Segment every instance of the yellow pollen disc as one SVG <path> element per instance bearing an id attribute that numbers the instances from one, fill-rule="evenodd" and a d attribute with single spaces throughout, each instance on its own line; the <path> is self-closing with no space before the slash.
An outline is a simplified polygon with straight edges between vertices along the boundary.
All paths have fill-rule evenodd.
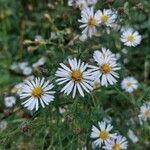
<path id="1" fill-rule="evenodd" d="M 133 83 L 129 82 L 127 84 L 128 87 L 132 86 L 132 84 Z"/>
<path id="2" fill-rule="evenodd" d="M 120 144 L 116 144 L 113 146 L 113 150 L 121 150 Z"/>
<path id="3" fill-rule="evenodd" d="M 112 68 L 107 64 L 102 64 L 100 67 L 100 71 L 101 69 L 102 73 L 106 74 L 111 72 Z"/>
<path id="4" fill-rule="evenodd" d="M 135 39 L 136 38 L 132 35 L 129 35 L 127 38 L 127 39 L 129 42 L 133 42 Z"/>
<path id="5" fill-rule="evenodd" d="M 145 114 L 149 119 L 150 117 L 150 109 L 146 111 Z"/>
<path id="6" fill-rule="evenodd" d="M 73 70 L 71 74 L 71 77 L 73 80 L 78 82 L 82 80 L 83 78 L 81 71 L 79 69 L 77 70 Z"/>
<path id="7" fill-rule="evenodd" d="M 32 96 L 37 97 L 41 97 L 41 96 L 43 93 L 43 89 L 40 87 L 34 87 L 36 88 L 32 89 Z"/>
<path id="8" fill-rule="evenodd" d="M 109 133 L 108 132 L 104 130 L 105 131 L 101 131 L 99 135 L 99 137 L 103 140 L 107 140 L 109 136 Z"/>
<path id="9" fill-rule="evenodd" d="M 93 27 L 97 26 L 96 25 L 96 20 L 95 19 L 91 17 L 88 21 L 88 26 Z"/>
<path id="10" fill-rule="evenodd" d="M 108 21 L 109 17 L 110 16 L 104 15 L 102 16 L 101 17 L 101 21 L 102 23 L 106 23 Z"/>

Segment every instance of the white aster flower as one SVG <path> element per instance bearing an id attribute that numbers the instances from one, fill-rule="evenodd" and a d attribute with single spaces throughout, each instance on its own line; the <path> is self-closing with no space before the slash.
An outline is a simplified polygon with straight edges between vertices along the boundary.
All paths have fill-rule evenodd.
<path id="1" fill-rule="evenodd" d="M 143 104 L 140 109 L 140 114 L 138 116 L 141 121 L 147 121 L 147 119 L 150 119 L 150 102 L 147 102 Z"/>
<path id="2" fill-rule="evenodd" d="M 32 80 L 27 80 L 25 81 L 23 86 L 22 89 L 22 93 L 20 95 L 21 99 L 27 99 L 21 104 L 25 106 L 23 107 L 27 107 L 28 110 L 33 110 L 35 107 L 36 111 L 39 109 L 39 102 L 44 109 L 45 105 L 47 105 L 52 101 L 54 100 L 54 96 L 52 95 L 56 92 L 50 90 L 54 87 L 53 84 L 50 84 L 49 81 L 46 81 L 46 83 L 44 78 L 41 79 L 39 78 L 35 78 Z"/>
<path id="3" fill-rule="evenodd" d="M 16 103 L 16 97 L 13 96 L 9 96 L 4 98 L 4 102 L 5 106 L 10 108 L 14 106 Z"/>
<path id="4" fill-rule="evenodd" d="M 133 46 L 134 47 L 140 44 L 142 39 L 141 34 L 140 36 L 138 31 L 135 31 L 131 28 L 127 28 L 122 31 L 121 40 L 124 44 L 125 45 L 131 47 Z"/>
<path id="5" fill-rule="evenodd" d="M 121 83 L 121 85 L 122 89 L 129 93 L 131 93 L 138 88 L 138 82 L 135 78 L 131 77 L 126 77 L 126 79 L 125 77 Z"/>
<path id="6" fill-rule="evenodd" d="M 133 131 L 129 129 L 128 132 L 128 136 L 133 143 L 136 143 L 140 140 L 138 138 Z"/>
<path id="7" fill-rule="evenodd" d="M 62 63 L 60 63 L 61 67 L 62 68 L 58 68 L 56 75 L 59 79 L 56 80 L 57 83 L 58 81 L 58 85 L 65 84 L 66 84 L 61 91 L 68 95 L 73 91 L 73 95 L 72 93 L 73 98 L 75 97 L 77 88 L 80 94 L 80 95 L 84 97 L 84 93 L 83 90 L 84 90 L 89 93 L 89 92 L 93 90 L 93 82 L 94 78 L 90 75 L 92 75 L 90 71 L 88 69 L 87 71 L 88 65 L 83 62 L 81 63 L 80 59 L 78 62 L 76 58 L 72 59 L 68 59 L 69 65 L 67 66 Z"/>
<path id="8" fill-rule="evenodd" d="M 99 23 L 102 25 L 104 25 L 108 27 L 112 27 L 112 26 L 116 20 L 117 17 L 116 12 L 115 12 L 110 9 L 104 9 L 103 11 L 99 10 L 98 10 L 97 14 L 99 19 Z"/>
<path id="9" fill-rule="evenodd" d="M 119 78 L 118 73 L 115 72 L 115 71 L 120 69 L 120 66 L 119 68 L 116 62 L 117 58 L 116 60 L 115 54 L 114 54 L 108 49 L 102 48 L 102 51 L 98 51 L 98 50 L 94 52 L 93 57 L 95 61 L 96 61 L 98 66 L 90 66 L 91 70 L 92 71 L 94 76 L 96 77 L 94 78 L 100 78 L 101 85 L 103 86 L 105 86 L 103 85 L 108 86 L 108 84 L 111 84 L 112 85 L 116 83 L 118 81 L 114 78 Z"/>
<path id="10" fill-rule="evenodd" d="M 104 147 L 102 147 L 106 150 L 123 150 L 127 149 L 128 145 L 128 142 L 126 138 L 119 135 L 118 134 L 117 138 L 112 140 L 112 139 L 106 142 Z"/>
<path id="11" fill-rule="evenodd" d="M 94 15 L 94 10 L 92 6 L 91 8 L 87 8 L 83 10 L 82 9 L 81 16 L 82 17 L 81 20 L 77 20 L 82 23 L 83 23 L 80 27 L 80 28 L 84 28 L 84 30 L 82 32 L 83 35 L 86 35 L 91 38 L 92 36 L 96 34 L 97 30 L 96 27 L 98 24 L 98 18 L 99 20 L 98 15 L 96 12 Z"/>
<path id="12" fill-rule="evenodd" d="M 116 133 L 112 134 L 113 133 L 110 133 L 113 128 L 114 127 L 110 124 L 105 123 L 107 122 L 98 122 L 99 128 L 98 128 L 94 126 L 92 126 L 92 132 L 90 137 L 93 139 L 94 139 L 93 145 L 94 144 L 96 146 L 97 146 L 101 147 L 102 145 L 103 144 L 104 144 L 111 139 L 115 139 L 116 137 Z"/>

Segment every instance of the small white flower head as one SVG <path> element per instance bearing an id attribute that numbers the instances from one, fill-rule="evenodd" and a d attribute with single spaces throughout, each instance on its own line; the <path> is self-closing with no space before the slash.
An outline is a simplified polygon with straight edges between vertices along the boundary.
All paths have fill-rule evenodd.
<path id="1" fill-rule="evenodd" d="M 113 27 L 111 26 L 115 23 L 117 16 L 116 12 L 115 12 L 110 9 L 104 9 L 103 11 L 99 10 L 98 10 L 97 14 L 99 18 L 99 23 L 102 25 L 104 25 L 108 27 Z"/>
<path id="2" fill-rule="evenodd" d="M 121 83 L 121 85 L 122 89 L 129 93 L 131 93 L 137 89 L 138 87 L 138 82 L 135 78 L 131 77 L 127 77 L 123 79 Z"/>
<path id="3" fill-rule="evenodd" d="M 59 78 L 55 81 L 58 82 L 58 85 L 64 84 L 66 85 L 62 88 L 61 92 L 63 92 L 68 95 L 72 92 L 72 97 L 74 98 L 77 90 L 79 91 L 80 95 L 84 97 L 84 93 L 83 91 L 89 92 L 93 90 L 93 82 L 94 78 L 93 78 L 91 73 L 88 69 L 88 64 L 85 64 L 83 61 L 81 64 L 81 61 L 75 58 L 73 59 L 68 59 L 69 65 L 67 66 L 62 63 L 60 63 L 61 67 L 60 69 L 59 67 L 55 75 Z"/>
<path id="4" fill-rule="evenodd" d="M 141 121 L 147 121 L 147 119 L 150 119 L 150 102 L 147 102 L 143 104 L 140 109 L 140 114 L 138 116 Z"/>
<path id="5" fill-rule="evenodd" d="M 133 46 L 134 47 L 140 44 L 142 39 L 142 38 L 138 31 L 135 31 L 131 28 L 127 28 L 122 31 L 121 40 L 124 44 L 125 45 L 131 47 Z"/>
<path id="6" fill-rule="evenodd" d="M 113 133 L 110 133 L 113 128 L 114 127 L 110 124 L 106 124 L 108 123 L 101 121 L 103 122 L 98 122 L 99 128 L 98 128 L 94 126 L 92 126 L 92 132 L 90 137 L 93 139 L 94 139 L 93 145 L 94 144 L 96 146 L 97 146 L 101 147 L 102 145 L 103 144 L 104 144 L 111 139 L 115 139 L 116 137 L 116 133 L 112 134 Z"/>
<path id="7" fill-rule="evenodd" d="M 117 60 L 115 56 L 115 54 L 114 54 L 108 49 L 102 48 L 102 51 L 98 51 L 98 50 L 94 52 L 93 57 L 95 61 L 96 61 L 98 66 L 90 66 L 91 70 L 92 71 L 94 76 L 96 77 L 94 78 L 100 78 L 100 81 L 102 86 L 106 86 L 107 88 L 108 84 L 111 84 L 112 85 L 116 83 L 118 81 L 114 78 L 119 78 L 118 73 L 116 73 L 116 70 L 119 70 L 120 68 L 116 62 Z"/>
<path id="8" fill-rule="evenodd" d="M 98 24 L 98 18 L 99 20 L 97 13 L 94 14 L 94 10 L 92 6 L 91 8 L 87 8 L 83 10 L 82 9 L 81 16 L 81 20 L 77 20 L 82 23 L 83 23 L 80 27 L 80 28 L 84 28 L 84 30 L 82 32 L 83 35 L 87 35 L 87 37 L 91 37 L 90 38 L 97 33 L 97 31 L 96 27 Z"/>
<path id="9" fill-rule="evenodd" d="M 117 139 L 113 139 L 112 141 L 112 139 L 106 142 L 105 144 L 106 145 L 102 147 L 106 150 L 123 150 L 127 149 L 128 145 L 128 142 L 126 138 L 119 135 L 115 138 Z"/>
<path id="10" fill-rule="evenodd" d="M 10 108 L 14 106 L 16 103 L 16 97 L 13 96 L 9 96 L 4 98 L 4 102 L 5 106 Z"/>
<path id="11" fill-rule="evenodd" d="M 88 7 L 87 1 L 85 0 L 77 0 L 77 7 L 78 7 L 82 10 Z"/>
<path id="12" fill-rule="evenodd" d="M 40 103 L 42 107 L 45 108 L 46 105 L 49 105 L 50 102 L 54 100 L 54 96 L 52 95 L 56 92 L 50 90 L 54 87 L 53 84 L 50 84 L 49 80 L 45 82 L 45 80 L 43 77 L 42 79 L 38 78 L 34 78 L 33 80 L 27 80 L 25 81 L 23 86 L 22 89 L 22 93 L 20 94 L 20 98 L 26 100 L 21 104 L 29 110 L 33 110 L 35 108 L 36 112 L 39 108 Z"/>
<path id="13" fill-rule="evenodd" d="M 128 136 L 133 143 L 136 143 L 140 140 L 138 138 L 133 131 L 129 129 L 128 132 Z"/>

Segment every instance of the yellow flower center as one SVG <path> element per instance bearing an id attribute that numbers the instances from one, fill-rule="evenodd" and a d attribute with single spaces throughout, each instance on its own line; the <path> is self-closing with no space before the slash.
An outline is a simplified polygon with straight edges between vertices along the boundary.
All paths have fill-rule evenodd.
<path id="1" fill-rule="evenodd" d="M 113 146 L 113 150 L 121 150 L 120 144 L 116 144 Z"/>
<path id="2" fill-rule="evenodd" d="M 129 42 L 133 42 L 135 39 L 136 38 L 132 35 L 129 35 L 127 38 L 127 39 Z"/>
<path id="3" fill-rule="evenodd" d="M 71 78 L 75 81 L 80 82 L 83 78 L 83 76 L 80 70 L 79 69 L 77 70 L 73 70 L 71 74 Z"/>
<path id="4" fill-rule="evenodd" d="M 107 140 L 109 136 L 109 133 L 105 130 L 100 132 L 99 137 L 103 140 Z"/>
<path id="5" fill-rule="evenodd" d="M 32 89 L 32 96 L 35 97 L 41 97 L 43 93 L 43 89 L 40 87 L 34 87 L 36 88 Z"/>
<path id="6" fill-rule="evenodd" d="M 97 26 L 96 25 L 96 20 L 95 19 L 91 17 L 88 21 L 88 26 L 93 27 Z"/>
<path id="7" fill-rule="evenodd" d="M 146 111 L 145 114 L 149 119 L 150 117 L 150 109 Z"/>
<path id="8" fill-rule="evenodd" d="M 102 64 L 100 67 L 100 71 L 101 69 L 102 73 L 106 74 L 111 72 L 112 68 L 107 64 Z"/>
<path id="9" fill-rule="evenodd" d="M 133 83 L 129 82 L 127 84 L 128 87 L 132 86 L 132 84 Z"/>
<path id="10" fill-rule="evenodd" d="M 101 17 L 101 21 L 102 23 L 106 23 L 108 21 L 109 17 L 110 16 L 104 15 L 102 16 Z"/>

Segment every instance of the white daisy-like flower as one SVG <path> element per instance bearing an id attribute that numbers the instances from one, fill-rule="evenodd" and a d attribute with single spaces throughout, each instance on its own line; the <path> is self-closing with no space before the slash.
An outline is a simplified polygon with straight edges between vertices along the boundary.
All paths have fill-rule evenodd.
<path id="1" fill-rule="evenodd" d="M 94 10 L 92 6 L 91 8 L 87 8 L 83 10 L 82 9 L 81 16 L 82 17 L 81 20 L 77 20 L 82 23 L 83 23 L 80 27 L 80 28 L 84 28 L 84 30 L 82 32 L 83 35 L 86 35 L 91 38 L 91 37 L 97 33 L 97 31 L 96 26 L 97 26 L 99 22 L 98 19 L 99 19 L 98 17 L 98 13 L 95 13 L 94 15 Z"/>
<path id="2" fill-rule="evenodd" d="M 84 90 L 89 93 L 89 92 L 93 90 L 93 82 L 94 78 L 93 78 L 91 73 L 88 69 L 88 64 L 85 64 L 83 61 L 81 64 L 81 61 L 75 58 L 73 59 L 68 59 L 69 65 L 67 66 L 62 63 L 60 63 L 61 67 L 60 69 L 59 67 L 56 73 L 56 76 L 60 78 L 55 81 L 58 82 L 58 85 L 65 84 L 66 84 L 61 91 L 68 95 L 72 92 L 73 92 L 72 96 L 75 97 L 77 89 L 79 91 L 80 95 L 84 97 L 84 93 L 83 90 Z"/>
<path id="3" fill-rule="evenodd" d="M 98 128 L 94 126 L 92 126 L 92 132 L 90 137 L 93 139 L 94 139 L 93 145 L 94 144 L 95 146 L 99 146 L 100 147 L 111 139 L 115 139 L 117 134 L 115 132 L 114 134 L 110 133 L 113 128 L 113 127 L 112 125 L 107 123 L 104 121 L 100 122 L 98 122 L 99 128 Z"/>
<path id="4" fill-rule="evenodd" d="M 106 145 L 102 147 L 106 150 L 123 150 L 127 149 L 128 145 L 128 142 L 126 138 L 121 136 L 122 135 L 118 135 L 115 140 L 114 138 L 112 141 L 112 139 L 106 142 L 105 144 Z"/>
<path id="5" fill-rule="evenodd" d="M 121 83 L 121 85 L 122 89 L 129 93 L 131 93 L 138 88 L 138 82 L 135 78 L 131 77 L 126 77 L 126 79 L 125 77 Z"/>
<path id="6" fill-rule="evenodd" d="M 142 38 L 138 31 L 135 31 L 131 28 L 126 28 L 122 31 L 121 40 L 124 44 L 125 45 L 131 47 L 133 46 L 134 47 L 140 44 L 142 39 Z"/>
<path id="7" fill-rule="evenodd" d="M 21 104 L 29 110 L 33 110 L 35 108 L 36 112 L 39 108 L 39 104 L 41 104 L 42 107 L 45 108 L 45 106 L 49 104 L 50 102 L 54 100 L 54 96 L 52 95 L 56 92 L 50 90 L 54 87 L 53 84 L 50 84 L 49 80 L 45 82 L 45 80 L 43 77 L 42 79 L 38 78 L 34 78 L 33 80 L 27 80 L 25 81 L 23 86 L 22 89 L 22 93 L 20 94 L 20 98 L 23 99 L 27 99 Z"/>
<path id="8" fill-rule="evenodd" d="M 13 96 L 9 96 L 4 98 L 4 102 L 5 106 L 10 108 L 14 106 L 16 103 L 16 97 Z"/>
<path id="9" fill-rule="evenodd" d="M 88 7 L 87 1 L 85 0 L 77 0 L 77 7 L 78 7 L 82 10 Z"/>
<path id="10" fill-rule="evenodd" d="M 138 116 L 141 121 L 147 121 L 147 119 L 150 119 L 150 102 L 147 102 L 143 104 L 140 109 L 140 114 Z"/>
<path id="11" fill-rule="evenodd" d="M 115 23 L 117 16 L 116 12 L 112 11 L 114 10 L 108 9 L 104 9 L 103 11 L 99 10 L 98 10 L 97 14 L 99 19 L 99 23 L 102 25 L 104 25 L 108 27 L 113 27 L 111 26 Z"/>
<path id="12" fill-rule="evenodd" d="M 116 83 L 118 81 L 114 78 L 119 78 L 118 73 L 116 73 L 116 70 L 119 70 L 120 68 L 116 62 L 117 60 L 115 56 L 115 54 L 114 54 L 108 49 L 102 48 L 102 51 L 95 51 L 93 57 L 95 61 L 96 61 L 98 66 L 88 66 L 90 67 L 92 72 L 95 77 L 96 78 L 100 78 L 101 85 L 104 86 L 108 86 L 108 84 L 111 84 L 112 85 Z"/>

